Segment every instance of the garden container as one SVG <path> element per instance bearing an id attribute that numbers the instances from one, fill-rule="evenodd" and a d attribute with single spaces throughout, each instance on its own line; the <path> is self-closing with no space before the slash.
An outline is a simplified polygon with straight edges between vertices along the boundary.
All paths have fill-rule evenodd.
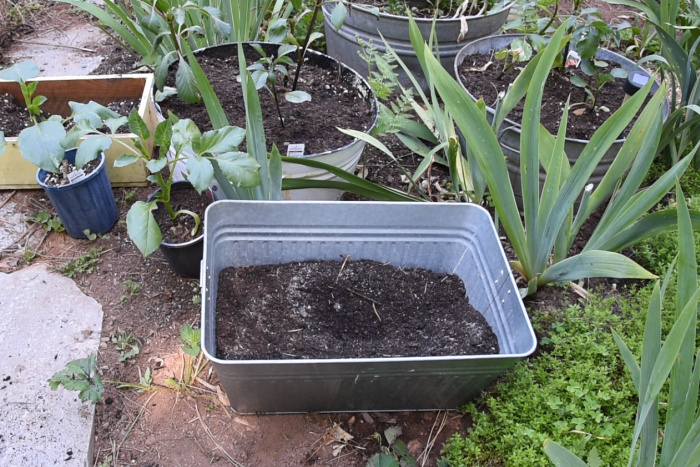
<path id="1" fill-rule="evenodd" d="M 208 207 L 205 217 L 204 257 L 202 271 L 202 349 L 212 363 L 235 411 L 245 413 L 385 411 L 455 409 L 478 394 L 511 365 L 535 351 L 536 339 L 488 211 L 474 204 L 434 203 L 269 201 L 225 201 L 217 201 Z M 314 260 L 337 260 L 347 254 L 354 260 L 367 259 L 386 262 L 398 267 L 421 267 L 440 273 L 455 273 L 464 281 L 471 305 L 482 314 L 498 338 L 500 354 L 472 356 L 313 359 L 295 360 L 221 360 L 216 355 L 216 319 L 218 276 L 224 268 Z"/>
<path id="2" fill-rule="evenodd" d="M 36 170 L 36 183 L 44 189 L 69 235 L 75 238 L 87 238 L 85 231 L 89 230 L 90 234 L 101 234 L 109 232 L 119 218 L 119 214 L 106 169 L 106 157 L 103 152 L 99 158 L 99 166 L 82 180 L 65 185 L 57 186 L 46 185 L 44 181 L 48 172 L 42 169 Z M 70 164 L 74 163 L 77 149 L 71 149 L 65 152 L 65 158 Z"/>
<path id="3" fill-rule="evenodd" d="M 409 69 L 423 89 L 427 89 L 427 82 L 410 40 L 409 35 L 409 20 L 407 16 L 397 15 L 382 12 L 375 14 L 369 11 L 366 6 L 352 4 L 348 6 L 348 13 L 341 29 L 337 31 L 331 22 L 331 16 L 336 2 L 323 4 L 324 28 L 328 54 L 367 77 L 369 71 L 366 62 L 358 53 L 361 49 L 358 38 L 365 43 L 373 42 L 379 54 L 383 54 L 387 50 L 380 33 Z M 458 41 L 461 30 L 461 22 L 459 18 L 440 18 L 435 21 L 435 29 L 440 61 L 444 68 L 452 73 L 455 56 L 465 44 L 476 39 L 497 33 L 507 19 L 512 2 L 501 9 L 485 15 L 467 17 L 468 32 L 462 40 Z M 427 40 L 430 36 L 433 22 L 433 18 L 414 18 L 423 37 Z M 405 86 L 412 86 L 411 81 L 401 67 L 395 70 L 399 75 L 399 81 Z"/>
<path id="4" fill-rule="evenodd" d="M 379 115 L 379 106 L 375 95 L 368 83 L 355 71 L 329 56 L 313 50 L 307 50 L 305 57 L 306 62 L 322 68 L 333 70 L 340 70 L 342 80 L 353 85 L 358 95 L 368 103 L 373 111 L 373 118 L 370 128 L 365 132 L 370 133 L 377 123 Z M 328 164 L 338 167 L 353 174 L 362 154 L 365 144 L 364 140 L 356 139 L 342 147 L 321 153 L 305 154 L 300 157 Z M 283 171 L 283 177 L 323 181 L 339 179 L 328 171 L 291 163 L 284 162 L 282 167 Z M 322 188 L 283 191 L 282 198 L 290 200 L 335 200 L 342 194 L 341 190 Z M 223 44 L 202 49 L 195 52 L 198 57 L 213 57 L 222 58 L 238 56 L 238 44 Z M 247 42 L 244 46 L 244 53 L 248 59 L 257 59 L 260 54 Z M 265 53 L 271 56 L 276 54 L 279 44 L 265 43 L 256 43 L 262 46 Z M 183 180 L 186 176 L 186 161 L 179 161 L 176 167 L 176 177 Z M 276 143 L 281 151 L 285 151 L 280 141 L 275 141 L 274 135 L 267 135 L 268 140 Z M 216 193 L 221 189 L 215 182 L 211 189 Z M 289 57 L 296 60 L 296 54 L 290 54 Z M 187 118 L 187 115 L 177 115 L 181 118 Z M 338 108 L 338 112 L 343 112 L 343 108 Z"/>
<path id="5" fill-rule="evenodd" d="M 57 114 L 66 117 L 70 115 L 69 101 L 86 103 L 92 100 L 106 106 L 110 103 L 125 99 L 139 99 L 138 112 L 146 122 L 152 132 L 157 123 L 157 119 L 152 97 L 153 81 L 153 74 L 135 74 L 133 75 L 115 75 L 38 78 L 29 81 L 38 81 L 36 95 L 43 95 L 48 99 L 42 106 L 42 110 L 48 114 Z M 0 160 L 0 189 L 34 189 L 39 188 L 35 180 L 36 166 L 22 157 L 17 144 L 17 135 L 5 135 L 7 146 Z M 107 173 L 112 186 L 147 186 L 146 178 L 149 174 L 144 162 L 139 161 L 126 167 L 118 168 L 113 166 L 115 160 L 127 151 L 121 144 L 115 143 L 105 152 L 107 157 L 106 166 Z M 13 81 L 0 81 L 0 94 L 9 93 L 20 102 L 24 102 L 19 84 Z M 130 133 L 116 134 L 115 139 L 121 140 L 132 146 L 136 136 Z"/>
<path id="6" fill-rule="evenodd" d="M 175 273 L 183 277 L 190 278 L 196 278 L 200 277 L 200 267 L 203 256 L 203 234 L 199 234 L 196 238 L 184 243 L 169 243 L 162 241 L 159 247 L 171 268 Z M 172 184 L 171 191 L 188 190 L 194 191 L 194 189 L 189 181 L 177 181 Z M 158 190 L 148 198 L 148 202 L 152 201 L 158 192 Z M 174 206 L 175 209 L 187 209 L 186 205 L 179 207 Z M 158 209 L 165 209 L 161 204 Z M 204 226 L 200 225 L 200 230 Z"/>
<path id="7" fill-rule="evenodd" d="M 520 147 L 521 125 L 511 120 L 506 118 L 499 129 L 498 134 L 499 141 L 506 159 L 508 170 L 518 206 L 522 206 L 522 193 L 520 177 Z M 466 45 L 460 50 L 454 62 L 453 70 L 461 86 L 475 102 L 480 97 L 472 95 L 463 82 L 459 74 L 459 68 L 467 56 L 478 53 L 487 54 L 508 47 L 512 41 L 523 36 L 518 34 L 507 34 L 482 38 Z M 620 138 L 613 143 L 601 160 L 588 181 L 596 186 L 600 183 L 614 161 L 626 138 Z M 641 69 L 632 61 L 616 53 L 606 49 L 600 49 L 596 55 L 596 59 L 608 62 L 615 63 L 629 73 L 634 70 L 638 70 L 645 76 L 651 78 L 650 74 L 645 70 Z M 590 140 L 570 138 L 566 137 L 564 150 L 572 167 Z M 495 114 L 495 109 L 486 106 L 487 118 L 491 123 Z M 667 98 L 663 108 L 664 119 L 668 117 L 669 111 L 669 102 Z M 542 167 L 539 175 L 541 188 L 546 178 L 546 173 Z M 652 86 L 651 93 L 657 92 L 659 84 L 655 82 Z M 461 145 L 466 148 L 465 141 L 461 137 Z M 617 83 L 608 83 L 607 86 L 615 86 Z"/>

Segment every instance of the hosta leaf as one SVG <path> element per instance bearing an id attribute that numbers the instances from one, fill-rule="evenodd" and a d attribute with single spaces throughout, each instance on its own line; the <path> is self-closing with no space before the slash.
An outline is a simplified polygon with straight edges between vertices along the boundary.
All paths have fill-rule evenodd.
<path id="1" fill-rule="evenodd" d="M 158 207 L 155 201 L 149 202 L 137 201 L 132 206 L 127 214 L 127 231 L 129 236 L 135 244 L 144 257 L 148 256 L 158 248 L 161 242 L 162 236 L 161 231 L 152 213 Z"/>
<path id="2" fill-rule="evenodd" d="M 75 164 L 79 169 L 89 162 L 97 158 L 99 154 L 109 148 L 112 143 L 111 137 L 103 135 L 95 136 L 88 138 L 81 143 L 77 150 L 75 160 Z"/>

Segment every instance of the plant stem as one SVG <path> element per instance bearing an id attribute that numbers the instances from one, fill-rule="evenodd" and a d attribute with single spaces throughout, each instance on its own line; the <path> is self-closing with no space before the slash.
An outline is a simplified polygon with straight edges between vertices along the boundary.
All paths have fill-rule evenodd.
<path id="1" fill-rule="evenodd" d="M 297 85 L 298 80 L 303 61 L 310 39 L 315 23 L 317 17 L 322 5 L 322 0 L 315 0 L 315 4 L 311 19 L 308 26 L 308 30 L 300 53 L 297 49 L 297 56 L 298 60 L 293 83 L 292 87 L 292 91 L 296 91 Z"/>
<path id="2" fill-rule="evenodd" d="M 278 115 L 279 120 L 282 127 L 283 128 L 285 128 L 284 121 L 281 111 L 278 98 L 278 95 L 276 91 L 276 87 L 273 82 L 271 86 L 272 88 L 272 92 L 276 107 Z"/>

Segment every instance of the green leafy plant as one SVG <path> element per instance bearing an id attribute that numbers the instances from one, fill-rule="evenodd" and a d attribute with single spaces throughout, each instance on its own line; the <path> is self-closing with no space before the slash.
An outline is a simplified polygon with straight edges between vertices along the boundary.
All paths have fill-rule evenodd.
<path id="1" fill-rule="evenodd" d="M 115 348 L 119 353 L 118 361 L 124 362 L 137 356 L 140 351 L 138 339 L 134 337 L 133 333 L 127 332 L 120 328 L 117 328 L 116 332 L 111 334 L 110 339 Z"/>
<path id="2" fill-rule="evenodd" d="M 373 435 L 380 445 L 380 452 L 371 456 L 367 463 L 367 467 L 418 467 L 415 457 L 411 456 L 405 443 L 399 438 L 402 433 L 401 427 L 394 426 L 384 430 L 384 436 L 387 444 L 383 445 L 381 433 L 376 433 Z"/>
<path id="3" fill-rule="evenodd" d="M 563 150 L 568 110 L 568 103 L 556 138 L 540 126 L 540 108 L 545 79 L 567 40 L 566 25 L 560 27 L 543 50 L 528 63 L 499 104 L 491 126 L 487 121 L 483 111 L 441 67 L 428 48 L 417 54 L 425 61 L 429 76 L 466 139 L 470 155 L 476 158 L 486 180 L 497 214 L 518 258 L 510 266 L 522 275 L 527 285 L 520 293 L 529 294 L 548 282 L 576 280 L 586 277 L 617 277 L 650 278 L 656 277 L 628 258 L 615 252 L 653 235 L 677 228 L 675 213 L 645 215 L 664 195 L 692 160 L 687 157 L 650 186 L 639 190 L 660 141 L 661 107 L 666 94 L 663 85 L 638 118 L 613 164 L 597 187 L 587 186 L 587 181 L 599 161 L 641 107 L 652 83 L 633 96 L 598 129 L 571 168 Z M 506 116 L 526 94 L 521 137 L 521 160 L 523 216 L 517 207 L 506 164 L 496 133 Z M 566 258 L 571 246 L 583 223 L 611 195 L 610 201 L 601 220 L 580 254 Z M 547 175 L 540 194 L 539 165 L 545 168 Z M 420 35 L 414 22 L 411 34 Z M 575 203 L 580 196 L 580 202 L 574 216 Z M 697 214 L 693 213 L 694 223 L 699 226 Z M 699 142 L 691 155 L 700 148 Z"/>
<path id="4" fill-rule="evenodd" d="M 28 220 L 34 222 L 42 224 L 42 225 L 47 232 L 53 231 L 60 232 L 64 232 L 65 229 L 59 217 L 57 216 L 52 216 L 49 212 L 41 210 L 35 215 L 28 217 Z"/>
<path id="5" fill-rule="evenodd" d="M 79 397 L 83 402 L 90 401 L 95 404 L 101 399 L 104 389 L 101 379 L 97 371 L 96 355 L 92 353 L 89 357 L 68 362 L 64 369 L 53 375 L 48 381 L 52 390 L 57 390 L 59 386 L 63 386 L 66 390 L 79 391 Z"/>
<path id="6" fill-rule="evenodd" d="M 126 118 L 95 102 L 91 101 L 87 104 L 68 102 L 72 112 L 71 116 L 65 119 L 57 115 L 51 116 L 46 121 L 42 119 L 41 105 L 47 101 L 46 97 L 34 95 L 39 82 L 28 80 L 39 75 L 38 66 L 32 62 L 22 62 L 0 71 L 0 79 L 18 82 L 33 124 L 21 131 L 18 137 L 19 150 L 24 158 L 45 171 L 62 175 L 62 184 L 70 183 L 68 162 L 65 158 L 66 150 L 75 147 L 79 139 L 88 134 L 95 135 L 84 140 L 77 150 L 75 161 L 76 168 L 81 169 L 89 162 L 97 158 L 101 152 L 109 148 L 112 143 L 112 138 L 98 129 L 106 126 L 113 135 L 118 128 L 126 123 Z M 0 131 L 0 157 L 4 152 L 5 143 L 4 134 Z M 69 123 L 73 125 L 67 133 L 65 125 Z"/>
<path id="7" fill-rule="evenodd" d="M 67 263 L 58 269 L 58 271 L 72 279 L 76 274 L 87 274 L 92 273 L 95 269 L 102 261 L 101 256 L 103 251 L 103 247 L 97 247 L 95 248 L 90 248 L 89 251 L 73 261 Z"/>
<path id="8" fill-rule="evenodd" d="M 139 154 L 125 154 L 115 161 L 116 168 L 126 166 L 142 159 L 152 174 L 148 179 L 158 185 L 159 190 L 152 201 L 137 201 L 130 208 L 127 214 L 127 230 L 129 235 L 144 256 L 148 256 L 159 247 L 162 237 L 161 229 L 152 212 L 160 206 L 166 210 L 173 226 L 177 226 L 179 216 L 184 215 L 192 217 L 195 221 L 195 226 L 190 235 L 197 236 L 201 221 L 198 215 L 186 209 L 175 211 L 170 200 L 175 166 L 180 160 L 185 160 L 189 175 L 188 179 L 198 194 L 209 188 L 214 178 L 223 187 L 234 185 L 241 189 L 248 189 L 260 184 L 259 166 L 252 157 L 237 150 L 238 145 L 242 142 L 245 136 L 245 131 L 239 127 L 226 126 L 218 129 L 202 133 L 190 119 L 179 120 L 172 114 L 155 128 L 153 138 L 157 153 L 152 159 L 147 149 L 147 141 L 152 136 L 148 128 L 135 109 L 129 116 L 129 128 L 139 139 L 137 146 Z"/>
<path id="9" fill-rule="evenodd" d="M 533 48 L 530 44 L 527 37 L 519 38 L 512 41 L 507 48 L 498 50 L 493 56 L 497 59 L 503 61 L 503 68 L 497 79 L 501 80 L 503 76 L 513 70 L 516 64 L 530 60 L 533 53 Z"/>
<path id="10" fill-rule="evenodd" d="M 125 295 L 123 295 L 119 298 L 118 303 L 121 304 L 127 301 L 132 297 L 137 294 L 141 292 L 141 287 L 139 283 L 130 279 L 126 279 L 126 280 L 122 282 L 122 287 L 125 292 Z"/>
<path id="11" fill-rule="evenodd" d="M 200 346 L 201 332 L 197 329 L 193 329 L 191 325 L 184 323 L 180 329 L 180 336 L 183 347 L 183 365 L 179 379 L 170 378 L 165 381 L 166 386 L 180 390 L 187 391 L 190 386 L 193 385 L 206 363 L 203 353 Z"/>
<path id="12" fill-rule="evenodd" d="M 639 400 L 635 427 L 629 454 L 628 466 L 653 466 L 657 464 L 661 466 L 679 465 L 697 465 L 700 461 L 700 445 L 697 441 L 700 431 L 700 418 L 697 411 L 700 376 L 700 353 L 696 344 L 698 302 L 700 295 L 691 218 L 681 188 L 677 185 L 679 235 L 678 276 L 678 287 L 673 326 L 662 341 L 662 303 L 673 267 L 669 271 L 662 284 L 656 283 L 647 314 L 641 356 L 639 362 L 620 336 L 613 330 L 613 335 L 637 391 Z M 554 441 L 548 440 L 544 445 L 545 452 L 556 466 L 587 466 L 585 462 Z M 660 393 L 668 381 L 669 387 L 665 424 L 660 428 Z"/>

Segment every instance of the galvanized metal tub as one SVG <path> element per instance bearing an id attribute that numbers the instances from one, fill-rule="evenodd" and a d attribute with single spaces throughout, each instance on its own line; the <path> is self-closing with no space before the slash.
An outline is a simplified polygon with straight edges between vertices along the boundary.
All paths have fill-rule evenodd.
<path id="1" fill-rule="evenodd" d="M 227 201 L 214 202 L 206 211 L 202 288 L 202 349 L 212 363 L 235 411 L 245 413 L 279 413 L 325 411 L 331 412 L 454 409 L 477 395 L 506 369 L 535 350 L 536 339 L 490 216 L 483 208 L 472 204 L 436 203 L 257 201 Z M 222 360 L 217 358 L 215 318 L 219 274 L 223 268 L 311 260 L 336 260 L 347 253 L 354 259 L 371 259 L 403 267 L 423 267 L 437 272 L 458 274 L 464 281 L 471 304 L 481 312 L 498 337 L 500 354 L 480 356 L 460 355 L 441 357 L 372 358 L 296 360 Z"/>
<path id="2" fill-rule="evenodd" d="M 520 124 L 506 118 L 500 127 L 497 135 L 505 156 L 512 185 L 518 205 L 522 207 L 522 193 L 520 171 L 520 144 L 521 128 Z M 470 93 L 460 77 L 459 68 L 467 56 L 478 53 L 487 54 L 508 47 L 513 40 L 524 37 L 518 34 L 507 34 L 482 38 L 464 46 L 458 54 L 454 62 L 453 70 L 456 78 L 462 87 L 475 102 L 478 98 Z M 620 138 L 615 141 L 603 157 L 587 182 L 597 186 L 609 170 L 626 138 Z M 615 63 L 628 72 L 639 69 L 645 76 L 652 78 L 646 70 L 641 69 L 632 61 L 616 53 L 606 49 L 600 49 L 595 56 L 600 60 Z M 575 164 L 589 140 L 566 138 L 564 150 L 571 165 Z M 486 103 L 487 121 L 492 122 L 496 111 Z M 663 108 L 664 120 L 669 116 L 670 103 L 667 98 Z M 541 188 L 546 178 L 546 173 L 542 167 L 539 174 Z M 651 94 L 655 93 L 659 88 L 659 84 L 655 81 L 652 85 Z M 461 147 L 466 147 L 464 139 L 460 136 Z M 616 85 L 609 82 L 608 86 Z"/>
<path id="3" fill-rule="evenodd" d="M 379 33 L 385 38 L 387 42 L 404 62 L 420 84 L 423 89 L 427 89 L 427 82 L 409 38 L 409 24 L 408 17 L 381 12 L 376 15 L 361 5 L 351 5 L 344 23 L 338 32 L 329 20 L 336 3 L 323 4 L 324 28 L 328 54 L 367 77 L 368 73 L 367 63 L 357 54 L 361 49 L 357 41 L 357 37 L 366 42 L 372 41 L 381 55 L 387 50 Z M 468 32 L 462 40 L 458 41 L 461 29 L 460 19 L 450 18 L 440 18 L 434 21 L 440 61 L 444 68 L 452 73 L 455 56 L 465 44 L 476 39 L 497 33 L 506 20 L 513 2 L 501 9 L 482 16 L 467 17 Z M 415 18 L 422 35 L 426 40 L 430 37 L 433 19 Z M 396 68 L 400 82 L 405 86 L 413 86 L 402 68 Z"/>

